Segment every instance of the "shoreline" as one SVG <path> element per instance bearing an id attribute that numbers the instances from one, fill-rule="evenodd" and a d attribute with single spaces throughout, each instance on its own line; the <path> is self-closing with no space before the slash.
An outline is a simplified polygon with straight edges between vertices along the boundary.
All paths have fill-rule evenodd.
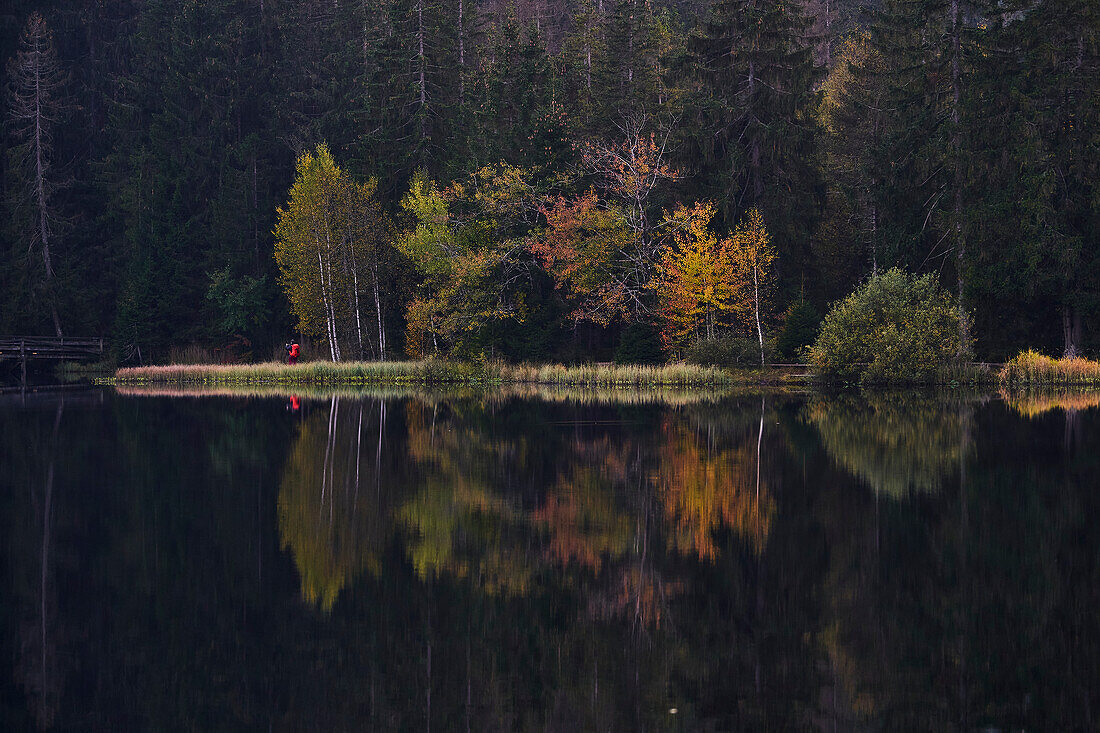
<path id="1" fill-rule="evenodd" d="M 391 362 L 314 362 L 292 365 L 275 362 L 239 365 L 183 365 L 121 368 L 106 383 L 120 386 L 145 385 L 449 385 L 472 386 L 511 385 L 584 386 L 611 388 L 664 387 L 712 388 L 751 384 L 805 383 L 808 374 L 796 375 L 777 369 L 734 372 L 718 368 L 679 363 L 657 366 L 588 364 L 567 367 L 563 365 L 514 365 L 434 360 Z"/>

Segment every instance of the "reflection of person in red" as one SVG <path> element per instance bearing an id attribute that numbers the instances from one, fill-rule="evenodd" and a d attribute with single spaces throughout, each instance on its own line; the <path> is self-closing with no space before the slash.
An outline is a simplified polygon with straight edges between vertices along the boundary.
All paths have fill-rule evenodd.
<path id="1" fill-rule="evenodd" d="M 285 346 L 288 353 L 288 364 L 293 365 L 297 363 L 297 360 L 300 353 L 300 347 L 296 340 L 293 340 Z"/>
<path id="2" fill-rule="evenodd" d="M 292 412 L 297 412 L 300 408 L 300 398 L 296 395 L 292 395 L 290 398 L 290 408 Z"/>

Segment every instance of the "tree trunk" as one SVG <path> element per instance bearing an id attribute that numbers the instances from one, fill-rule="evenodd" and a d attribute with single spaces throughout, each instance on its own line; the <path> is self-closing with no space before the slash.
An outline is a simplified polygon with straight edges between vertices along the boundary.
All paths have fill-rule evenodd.
<path id="1" fill-rule="evenodd" d="M 458 0 L 458 38 L 459 60 L 459 105 L 461 106 L 464 102 L 465 62 L 465 45 L 464 22 L 464 4 L 463 0 Z"/>
<path id="2" fill-rule="evenodd" d="M 952 129 L 952 143 L 954 162 L 954 225 L 956 241 L 956 249 L 959 332 L 959 357 L 964 358 L 971 353 L 971 338 L 965 300 L 965 277 L 964 273 L 966 250 L 962 227 L 962 191 L 960 125 L 961 85 L 961 36 L 959 0 L 950 0 L 952 57 L 951 68 L 953 106 L 951 111 Z"/>
<path id="3" fill-rule="evenodd" d="M 359 345 L 359 358 L 364 359 L 363 337 L 360 313 L 360 307 L 359 292 L 357 274 L 357 265 L 353 252 L 351 256 L 352 264 L 355 315 L 356 321 L 356 328 Z"/>
<path id="4" fill-rule="evenodd" d="M 377 318 L 379 345 L 379 353 L 380 361 L 385 361 L 386 346 L 383 316 L 380 300 L 379 288 L 378 284 L 377 273 L 375 272 L 373 278 L 374 282 L 373 292 Z"/>
<path id="5" fill-rule="evenodd" d="M 1064 305 L 1062 311 L 1062 317 L 1064 341 L 1064 358 L 1076 358 L 1080 356 L 1081 338 L 1081 318 L 1079 310 L 1075 306 Z"/>
<path id="6" fill-rule="evenodd" d="M 333 362 L 337 361 L 336 357 L 335 346 L 334 325 L 331 318 L 331 311 L 326 283 L 325 273 L 322 255 L 319 248 L 317 252 L 319 266 L 319 270 L 322 292 L 322 303 L 324 311 L 326 324 L 326 337 L 329 343 L 330 351 L 330 357 Z"/>
<path id="7" fill-rule="evenodd" d="M 758 266 L 754 261 L 753 270 L 754 292 L 754 305 L 755 317 L 761 353 L 761 364 L 763 367 L 765 363 L 765 359 L 760 312 L 760 303 Z"/>
<path id="8" fill-rule="evenodd" d="M 418 27 L 417 31 L 418 53 L 417 59 L 418 63 L 418 83 L 420 112 L 419 131 L 421 143 L 425 142 L 427 137 L 426 120 L 427 113 L 426 106 L 426 61 L 424 48 L 425 44 L 425 33 L 423 17 L 423 0 L 418 0 L 416 7 Z"/>
<path id="9" fill-rule="evenodd" d="M 61 338 L 63 335 L 53 294 L 49 287 L 54 275 L 49 246 L 49 228 L 46 192 L 43 141 L 42 78 L 41 79 L 42 63 L 41 56 L 43 49 L 36 49 L 34 70 L 35 104 L 34 117 L 35 177 L 36 201 L 39 215 L 39 233 L 45 269 L 45 281 L 47 285 L 47 297 L 56 335 Z"/>

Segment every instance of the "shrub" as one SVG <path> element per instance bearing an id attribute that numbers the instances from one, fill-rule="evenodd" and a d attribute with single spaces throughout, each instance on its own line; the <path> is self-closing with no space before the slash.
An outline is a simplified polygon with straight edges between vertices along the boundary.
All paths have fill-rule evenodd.
<path id="1" fill-rule="evenodd" d="M 811 363 L 819 371 L 830 376 L 859 379 L 865 383 L 933 381 L 935 373 L 959 355 L 959 314 L 952 297 L 939 286 L 932 274 L 915 278 L 896 268 L 870 279 L 845 299 L 835 304 L 825 318 L 820 332 L 810 352 Z"/>
<path id="2" fill-rule="evenodd" d="M 703 366 L 715 366 L 728 368 L 737 367 L 760 367 L 760 347 L 758 341 L 746 338 L 722 337 L 723 338 L 699 340 L 684 351 L 684 359 L 687 363 Z M 765 357 L 767 361 L 772 361 L 775 355 L 775 346 L 773 341 L 767 340 L 765 344 Z"/>
<path id="3" fill-rule="evenodd" d="M 814 343 L 822 321 L 820 314 L 812 305 L 804 301 L 798 301 L 789 308 L 786 315 L 783 329 L 777 339 L 777 349 L 782 358 L 799 359 L 804 348 Z"/>

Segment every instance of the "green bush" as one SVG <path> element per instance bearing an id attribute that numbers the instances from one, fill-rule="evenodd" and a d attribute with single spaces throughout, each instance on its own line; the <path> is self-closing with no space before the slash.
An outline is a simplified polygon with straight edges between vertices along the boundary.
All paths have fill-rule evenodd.
<path id="1" fill-rule="evenodd" d="M 663 363 L 665 359 L 661 346 L 659 335 L 651 325 L 644 323 L 633 323 L 626 326 L 620 337 L 619 343 L 614 355 L 614 361 L 618 364 L 656 364 Z"/>
<path id="2" fill-rule="evenodd" d="M 703 366 L 715 366 L 727 368 L 740 367 L 760 367 L 760 346 L 758 341 L 746 338 L 723 337 L 698 341 L 685 350 L 684 359 L 687 363 Z M 764 345 L 765 359 L 770 362 L 774 360 L 775 354 L 774 341 L 766 340 Z"/>
<path id="3" fill-rule="evenodd" d="M 913 277 L 896 268 L 870 279 L 845 299 L 835 304 L 825 318 L 820 332 L 810 352 L 811 362 L 818 371 L 834 377 L 859 379 L 871 383 L 932 381 L 938 371 L 959 355 L 959 314 L 953 298 L 939 286 L 933 275 Z"/>
<path id="4" fill-rule="evenodd" d="M 791 305 L 786 314 L 783 329 L 777 338 L 777 348 L 779 353 L 783 358 L 795 360 L 800 358 L 804 348 L 813 345 L 822 321 L 820 314 L 812 305 L 804 301 L 800 301 Z"/>

